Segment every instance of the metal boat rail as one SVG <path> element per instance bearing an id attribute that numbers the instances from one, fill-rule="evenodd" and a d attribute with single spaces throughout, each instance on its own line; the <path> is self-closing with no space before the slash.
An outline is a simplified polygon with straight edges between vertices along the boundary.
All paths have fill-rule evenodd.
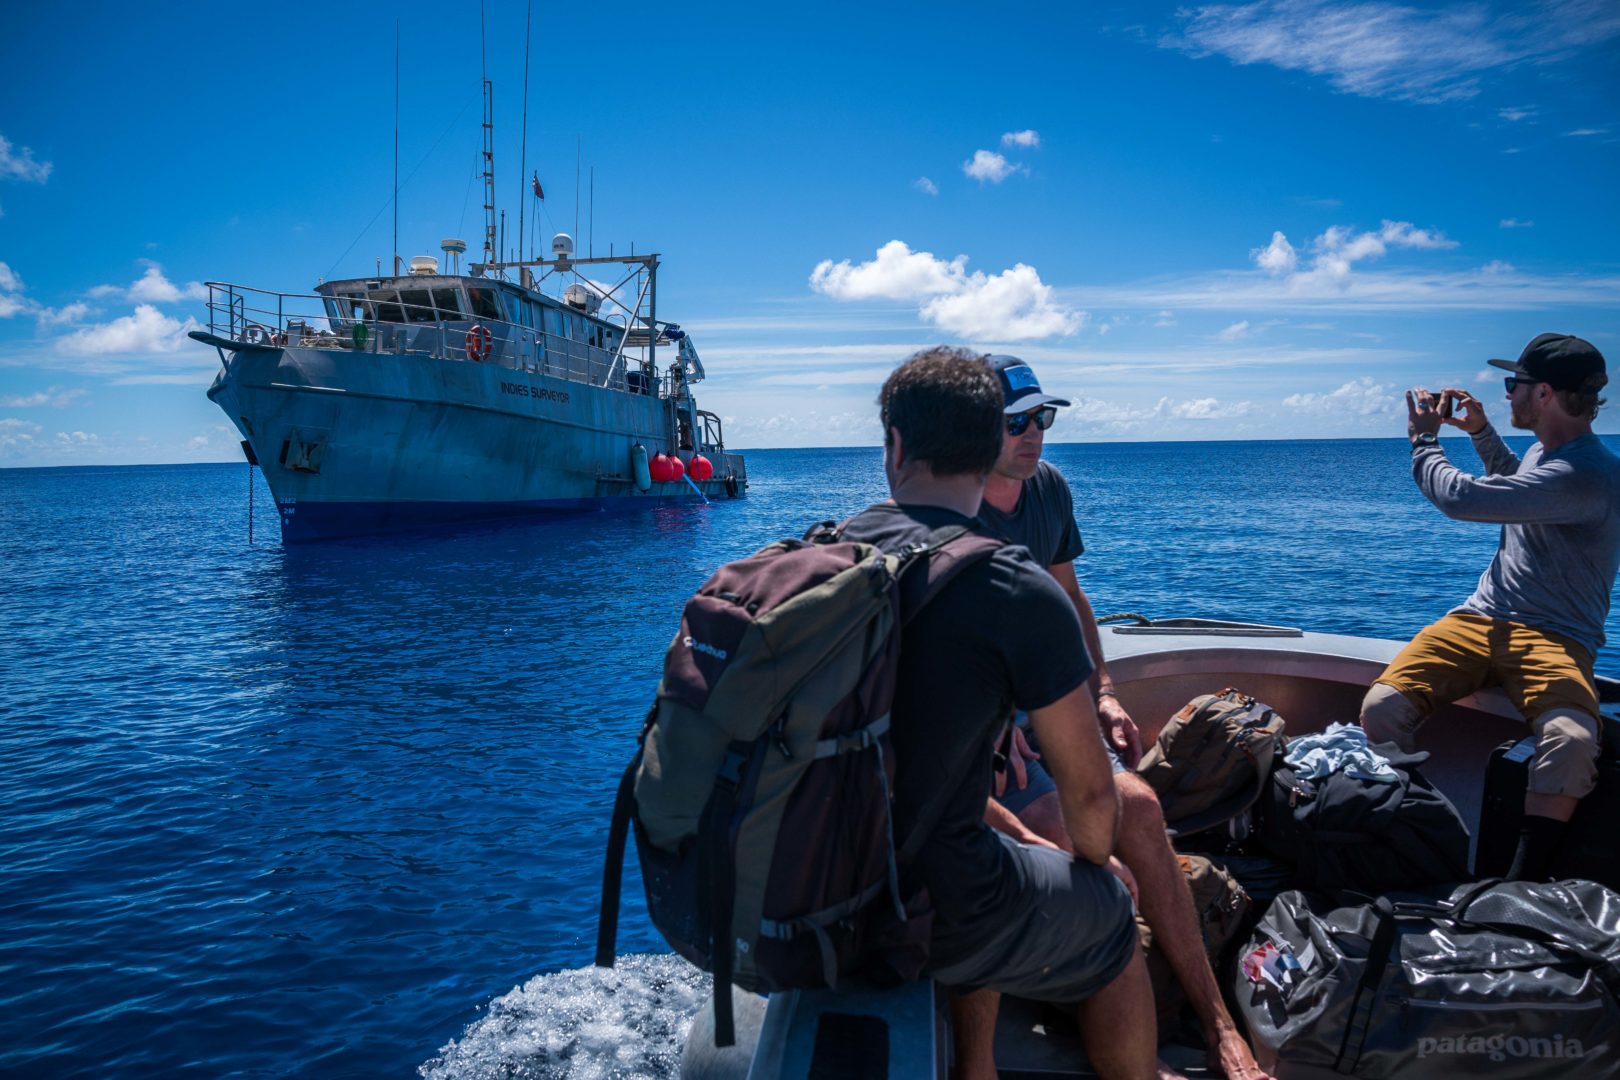
<path id="1" fill-rule="evenodd" d="M 208 282 L 208 341 L 222 348 L 273 348 L 296 347 L 337 350 L 374 355 L 425 355 L 447 361 L 479 362 L 573 382 L 666 398 L 678 395 L 681 381 L 654 372 L 646 362 L 629 355 L 634 345 L 617 351 L 513 322 L 460 312 L 455 319 L 435 307 L 355 297 L 336 298 L 328 295 L 286 293 L 221 282 Z"/>

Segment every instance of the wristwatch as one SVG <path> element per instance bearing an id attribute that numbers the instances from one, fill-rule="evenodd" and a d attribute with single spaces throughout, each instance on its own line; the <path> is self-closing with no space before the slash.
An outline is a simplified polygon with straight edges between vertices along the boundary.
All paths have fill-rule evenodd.
<path id="1" fill-rule="evenodd" d="M 1438 438 L 1436 434 L 1432 432 L 1423 432 L 1418 434 L 1411 439 L 1411 443 L 1413 451 L 1422 448 L 1436 446 L 1438 445 Z"/>

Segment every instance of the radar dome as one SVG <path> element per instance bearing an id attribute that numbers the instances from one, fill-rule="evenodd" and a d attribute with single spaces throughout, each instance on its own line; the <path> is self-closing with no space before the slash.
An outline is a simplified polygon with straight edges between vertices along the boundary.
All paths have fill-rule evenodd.
<path id="1" fill-rule="evenodd" d="M 574 240 L 566 233 L 558 233 L 552 238 L 551 248 L 553 255 L 559 258 L 569 258 L 575 253 Z"/>

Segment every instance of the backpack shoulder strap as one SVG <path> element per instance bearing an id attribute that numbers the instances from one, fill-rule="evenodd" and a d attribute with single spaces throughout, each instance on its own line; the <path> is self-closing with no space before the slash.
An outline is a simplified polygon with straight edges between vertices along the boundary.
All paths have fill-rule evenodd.
<path id="1" fill-rule="evenodd" d="M 971 525 L 953 525 L 934 530 L 927 540 L 910 545 L 900 552 L 901 564 L 897 574 L 903 581 L 912 567 L 922 564 L 924 579 L 920 587 L 901 589 L 901 614 L 902 626 L 907 624 L 959 574 L 1007 545 L 1005 540 L 975 532 Z"/>

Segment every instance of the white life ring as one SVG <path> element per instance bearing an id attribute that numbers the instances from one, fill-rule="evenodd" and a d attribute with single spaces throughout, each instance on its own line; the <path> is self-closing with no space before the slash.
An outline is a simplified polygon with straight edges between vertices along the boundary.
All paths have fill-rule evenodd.
<path id="1" fill-rule="evenodd" d="M 265 327 L 256 323 L 249 323 L 244 328 L 242 334 L 242 340 L 248 344 L 257 345 L 267 345 L 271 343 L 272 337 L 271 332 Z"/>

